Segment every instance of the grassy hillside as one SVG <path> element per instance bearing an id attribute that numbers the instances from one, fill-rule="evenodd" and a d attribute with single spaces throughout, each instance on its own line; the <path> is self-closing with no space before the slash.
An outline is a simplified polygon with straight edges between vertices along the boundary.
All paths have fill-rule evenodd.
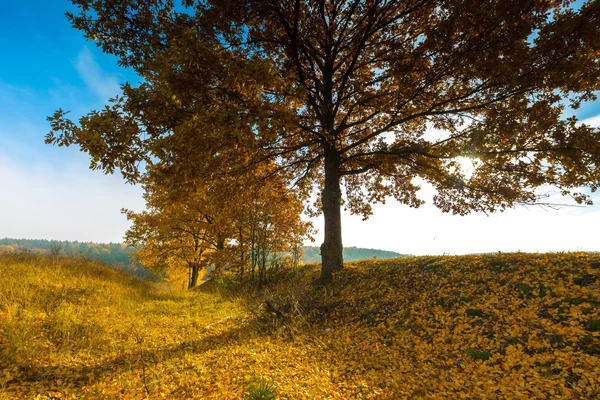
<path id="1" fill-rule="evenodd" d="M 312 283 L 318 275 L 318 266 L 307 266 L 297 273 L 286 273 L 259 294 L 246 282 L 212 281 L 189 293 L 173 292 L 100 265 L 65 259 L 55 263 L 50 258 L 0 256 L 0 398 L 170 398 L 237 399 L 260 381 L 275 388 L 279 399 L 414 399 L 600 398 L 600 255 L 576 253 L 539 255 L 513 254 L 454 257 L 424 257 L 354 263 L 335 276 L 337 285 L 316 288 Z"/>
<path id="2" fill-rule="evenodd" d="M 160 275 L 142 267 L 136 261 L 132 256 L 137 250 L 136 248 L 127 246 L 121 243 L 100 243 L 69 241 L 64 241 L 37 239 L 25 239 L 3 238 L 0 241 L 0 253 L 32 253 L 38 255 L 52 255 L 52 253 L 63 255 L 69 257 L 75 257 L 102 262 L 102 263 L 116 267 L 128 273 L 145 279 L 160 280 Z"/>
<path id="3" fill-rule="evenodd" d="M 371 259 L 387 259 L 403 257 L 408 257 L 405 255 L 391 251 L 373 249 L 352 247 L 343 247 L 343 257 L 346 262 Z M 303 259 L 304 263 L 312 263 L 321 262 L 320 248 L 316 246 L 303 246 Z"/>

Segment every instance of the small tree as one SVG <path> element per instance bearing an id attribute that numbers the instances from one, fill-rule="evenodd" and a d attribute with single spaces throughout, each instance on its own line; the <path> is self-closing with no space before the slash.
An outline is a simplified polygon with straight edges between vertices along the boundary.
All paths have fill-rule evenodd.
<path id="1" fill-rule="evenodd" d="M 182 183 L 180 179 L 171 180 L 155 167 L 150 168 L 144 181 L 147 210 L 140 213 L 124 210 L 132 225 L 125 235 L 128 244 L 142 243 L 142 247 L 136 255 L 142 265 L 159 270 L 184 267 L 189 269 L 188 288 L 196 287 L 200 270 L 210 264 L 215 269 L 237 269 L 241 275 L 248 268 L 259 271 L 259 283 L 263 283 L 272 255 L 290 250 L 290 246 L 307 237 L 310 224 L 301 221 L 302 203 L 293 196 L 279 177 L 265 178 L 265 165 L 236 179 L 229 176 L 209 180 L 193 179 Z"/>
<path id="2" fill-rule="evenodd" d="M 201 196 L 191 199 L 173 201 L 155 184 L 147 182 L 145 186 L 145 197 L 148 210 L 138 213 L 124 210 L 132 225 L 126 233 L 125 239 L 127 244 L 141 244 L 142 246 L 135 255 L 139 262 L 145 267 L 160 271 L 171 269 L 179 269 L 183 267 L 188 269 L 188 289 L 196 287 L 200 271 L 207 263 L 207 254 L 211 251 L 215 251 L 219 245 L 219 240 L 211 226 L 215 219 L 203 209 L 202 205 L 207 204 Z"/>
<path id="3" fill-rule="evenodd" d="M 51 257 L 55 258 L 59 257 L 62 253 L 64 249 L 64 243 L 53 241 L 51 244 L 49 251 Z"/>
<path id="4" fill-rule="evenodd" d="M 245 214 L 247 218 L 241 225 L 245 226 L 247 249 L 250 271 L 253 277 L 257 276 L 259 285 L 263 284 L 267 276 L 267 269 L 276 265 L 280 265 L 283 255 L 287 253 L 292 254 L 293 266 L 297 265 L 298 250 L 301 246 L 304 240 L 309 239 L 312 232 L 310 223 L 302 221 L 301 216 L 303 208 L 302 203 L 295 198 L 286 187 L 283 182 L 279 181 L 255 187 L 250 196 L 252 200 L 247 204 Z"/>

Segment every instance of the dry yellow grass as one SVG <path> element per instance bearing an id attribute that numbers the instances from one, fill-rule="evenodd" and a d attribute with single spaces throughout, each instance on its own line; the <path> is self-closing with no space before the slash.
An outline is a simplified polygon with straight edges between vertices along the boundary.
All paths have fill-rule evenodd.
<path id="1" fill-rule="evenodd" d="M 507 254 L 459 257 L 428 257 L 355 263 L 336 275 L 334 286 L 314 287 L 312 282 L 318 275 L 318 267 L 308 266 L 297 273 L 284 273 L 262 292 L 253 291 L 250 284 L 226 279 L 187 293 L 166 291 L 108 268 L 75 260 L 6 256 L 0 258 L 0 398 L 168 398 L 239 399 L 251 382 L 261 378 L 276 386 L 279 399 L 397 399 L 428 398 L 510 399 L 600 398 L 600 254 L 569 253 L 565 254 Z"/>
<path id="2" fill-rule="evenodd" d="M 99 264 L 64 258 L 56 259 L 33 256 L 0 256 L 0 386 L 0 398 L 64 397 L 69 398 L 145 398 L 146 390 L 157 395 L 156 389 L 164 384 L 169 386 L 168 392 L 176 392 L 180 386 L 187 390 L 188 381 L 177 376 L 197 373 L 189 356 L 188 345 L 207 332 L 207 325 L 241 312 L 235 302 L 222 302 L 217 296 L 156 289 L 152 284 Z M 222 329 L 217 323 L 211 330 Z"/>

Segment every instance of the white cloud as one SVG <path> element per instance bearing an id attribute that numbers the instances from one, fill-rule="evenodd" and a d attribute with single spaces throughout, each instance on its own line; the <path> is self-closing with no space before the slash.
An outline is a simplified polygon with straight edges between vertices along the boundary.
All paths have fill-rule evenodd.
<path id="1" fill-rule="evenodd" d="M 85 46 L 79 53 L 74 63 L 74 65 L 79 76 L 90 90 L 97 96 L 103 100 L 106 100 L 113 97 L 121 92 L 118 79 L 115 77 L 105 73 L 96 61 L 91 51 Z"/>
<path id="2" fill-rule="evenodd" d="M 55 239 L 104 242 L 120 242 L 129 223 L 119 210 L 124 207 L 140 211 L 145 206 L 141 197 L 141 188 L 125 185 L 120 176 L 107 176 L 97 171 L 88 171 L 88 161 L 84 155 L 74 157 L 72 153 L 67 163 L 37 162 L 29 164 L 0 155 L 0 237 Z"/>
<path id="3" fill-rule="evenodd" d="M 5 82 L 0 81 L 0 101 L 3 104 L 17 104 L 21 103 L 25 101 L 30 101 L 36 96 L 29 88 L 25 87 L 12 85 Z"/>
<path id="4" fill-rule="evenodd" d="M 557 210 L 551 210 L 538 207 L 520 207 L 502 212 L 486 215 L 480 213 L 461 216 L 443 213 L 428 203 L 418 209 L 413 209 L 390 200 L 386 205 L 374 205 L 374 215 L 364 222 L 361 217 L 344 212 L 342 216 L 343 246 L 352 246 L 383 249 L 416 255 L 437 254 L 467 254 L 471 253 L 520 251 L 531 252 L 562 251 L 600 251 L 600 244 L 597 239 L 597 226 L 600 226 L 600 206 L 587 207 L 584 214 L 580 208 L 565 207 Z M 322 241 L 323 221 L 322 216 L 312 221 L 319 232 L 313 245 L 319 245 Z"/>
<path id="5" fill-rule="evenodd" d="M 600 115 L 595 115 L 597 116 L 590 117 L 581 121 L 580 122 L 584 124 L 589 125 L 593 127 L 600 127 Z"/>

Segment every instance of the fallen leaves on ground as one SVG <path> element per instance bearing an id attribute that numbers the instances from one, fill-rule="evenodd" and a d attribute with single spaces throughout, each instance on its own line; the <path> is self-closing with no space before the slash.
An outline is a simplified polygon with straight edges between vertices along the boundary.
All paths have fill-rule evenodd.
<path id="1" fill-rule="evenodd" d="M 71 259 L 6 256 L 0 258 L 0 398 L 91 398 L 154 399 L 167 398 L 240 399 L 248 385 L 259 378 L 275 385 L 279 399 L 440 399 L 453 398 L 484 399 L 600 398 L 600 255 L 583 253 L 559 254 L 502 254 L 454 257 L 423 257 L 353 263 L 336 275 L 334 285 L 314 285 L 319 269 L 314 266 L 277 274 L 272 283 L 262 290 L 250 290 L 251 284 L 230 278 L 187 293 L 168 290 L 97 264 Z"/>

